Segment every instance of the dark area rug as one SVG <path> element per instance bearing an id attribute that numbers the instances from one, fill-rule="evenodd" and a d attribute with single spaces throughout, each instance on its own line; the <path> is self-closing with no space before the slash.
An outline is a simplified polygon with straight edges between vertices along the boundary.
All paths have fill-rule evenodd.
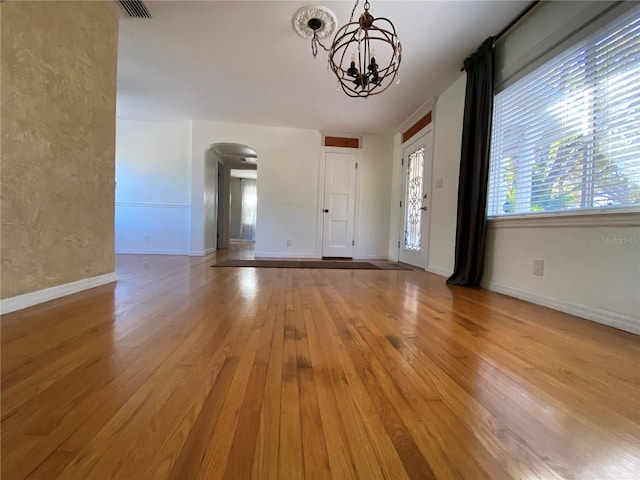
<path id="1" fill-rule="evenodd" d="M 310 260 L 264 260 L 228 259 L 211 266 L 214 267 L 245 267 L 268 268 L 296 268 L 319 269 L 352 269 L 375 270 L 412 270 L 400 264 L 389 262 L 380 262 L 376 264 L 369 262 L 356 261 Z"/>

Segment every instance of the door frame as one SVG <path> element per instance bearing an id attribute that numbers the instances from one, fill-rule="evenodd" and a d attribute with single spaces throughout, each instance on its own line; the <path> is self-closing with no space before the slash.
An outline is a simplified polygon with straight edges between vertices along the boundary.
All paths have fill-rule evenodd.
<path id="1" fill-rule="evenodd" d="M 359 248 L 359 228 L 360 206 L 360 178 L 359 171 L 361 167 L 361 148 L 326 147 L 324 145 L 320 150 L 320 156 L 318 170 L 318 196 L 316 208 L 316 222 L 317 226 L 316 231 L 316 245 L 315 254 L 317 258 L 322 258 L 324 226 L 324 218 L 323 214 L 324 202 L 325 181 L 326 153 L 350 153 L 356 155 L 356 177 L 354 213 L 354 242 L 353 259 L 358 258 Z"/>
<path id="2" fill-rule="evenodd" d="M 415 146 L 422 144 L 425 149 L 425 160 L 423 174 L 423 194 L 426 189 L 427 197 L 423 205 L 427 207 L 422 219 L 423 233 L 426 228 L 426 233 L 421 240 L 423 253 L 424 267 L 424 271 L 428 271 L 429 249 L 431 224 L 432 179 L 433 169 L 433 123 L 429 123 L 425 128 L 418 132 L 405 142 L 401 144 L 401 153 L 402 165 L 400 169 L 400 178 L 401 182 L 400 189 L 401 198 L 398 243 L 398 263 L 403 263 L 401 260 L 402 245 L 404 241 L 405 222 L 406 182 L 406 175 L 405 152 Z M 428 145 L 427 138 L 428 135 L 432 135 L 430 145 Z"/>

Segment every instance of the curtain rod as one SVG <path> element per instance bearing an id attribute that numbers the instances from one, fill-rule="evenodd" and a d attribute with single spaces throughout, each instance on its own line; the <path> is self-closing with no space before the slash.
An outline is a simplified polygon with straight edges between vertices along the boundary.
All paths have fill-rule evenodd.
<path id="1" fill-rule="evenodd" d="M 525 16 L 541 1 L 539 0 L 535 0 L 530 3 L 514 20 L 504 28 L 495 36 L 494 41 L 496 41 L 509 31 L 509 30 Z"/>
<path id="2" fill-rule="evenodd" d="M 540 0 L 534 0 L 516 17 L 505 27 L 494 37 L 494 44 L 498 40 L 504 35 L 512 28 L 533 9 L 536 5 L 540 3 Z M 460 71 L 465 71 L 464 65 Z"/>

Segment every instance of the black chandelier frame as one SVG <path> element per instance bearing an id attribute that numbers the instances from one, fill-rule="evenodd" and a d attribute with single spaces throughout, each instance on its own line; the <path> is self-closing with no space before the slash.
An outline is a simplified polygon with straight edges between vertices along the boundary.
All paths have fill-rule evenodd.
<path id="1" fill-rule="evenodd" d="M 322 44 L 316 35 L 316 31 L 323 25 L 315 19 L 311 19 L 307 25 L 314 31 L 312 42 L 312 54 L 316 58 L 318 45 L 328 53 L 328 67 L 337 77 L 339 86 L 348 96 L 356 98 L 364 98 L 384 92 L 392 84 L 399 81 L 398 72 L 402 57 L 402 47 L 393 23 L 385 17 L 374 18 L 369 12 L 370 5 L 368 0 L 364 2 L 364 11 L 356 22 L 352 20 L 359 1 L 356 0 L 348 23 L 338 29 L 330 48 Z M 382 68 L 378 65 L 371 45 L 389 46 L 391 50 L 391 57 L 388 65 Z M 357 58 L 355 52 L 350 60 L 347 56 L 349 47 L 356 44 Z"/>

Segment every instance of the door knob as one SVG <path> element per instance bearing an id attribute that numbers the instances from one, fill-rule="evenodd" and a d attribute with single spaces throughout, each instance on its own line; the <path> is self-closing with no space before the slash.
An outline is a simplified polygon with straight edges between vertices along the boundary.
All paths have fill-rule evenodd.
<path id="1" fill-rule="evenodd" d="M 327 213 L 330 211 L 327 209 L 322 210 L 325 212 L 323 213 Z"/>
<path id="2" fill-rule="evenodd" d="M 428 207 L 424 206 L 419 209 L 425 211 L 428 209 L 426 208 Z"/>

